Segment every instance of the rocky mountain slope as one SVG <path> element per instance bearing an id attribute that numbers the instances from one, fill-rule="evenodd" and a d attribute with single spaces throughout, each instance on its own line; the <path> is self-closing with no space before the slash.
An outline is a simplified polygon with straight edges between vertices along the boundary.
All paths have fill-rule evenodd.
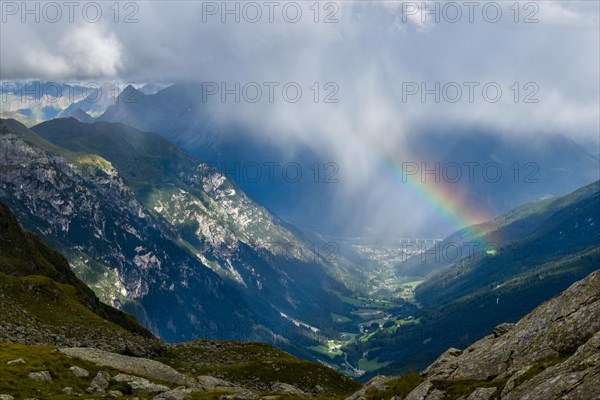
<path id="1" fill-rule="evenodd" d="M 7 207 L 0 202 L 0 295 L 2 302 L 0 309 L 0 340 L 7 339 L 21 343 L 41 343 L 59 345 L 84 345 L 98 347 L 113 351 L 126 352 L 139 355 L 159 355 L 162 345 L 152 334 L 137 323 L 132 317 L 101 302 L 91 290 L 75 276 L 64 257 L 51 249 L 37 237 L 21 229 L 15 217 Z M 62 313 L 67 308 L 69 313 Z"/>
<path id="2" fill-rule="evenodd" d="M 341 270 L 341 263 L 335 263 L 326 243 L 308 242 L 249 198 L 220 173 L 197 160 L 156 134 L 144 133 L 124 125 L 108 123 L 84 124 L 74 119 L 58 119 L 35 127 L 44 138 L 13 120 L 2 121 L 0 173 L 0 198 L 12 208 L 24 226 L 38 234 L 66 256 L 75 272 L 106 302 L 129 312 L 160 337 L 170 341 L 184 341 L 199 337 L 275 341 L 285 348 L 300 352 L 304 344 L 332 327 L 331 312 L 344 315 L 350 308 L 337 295 L 348 291 L 338 277 L 352 275 Z"/>
<path id="3" fill-rule="evenodd" d="M 462 350 L 452 348 L 448 350 L 419 375 L 407 375 L 394 379 L 376 378 L 349 399 L 355 400 L 362 399 L 441 400 L 489 400 L 493 399 L 508 400 L 560 399 L 565 400 L 596 400 L 600 390 L 600 272 L 596 271 L 574 284 L 558 296 L 544 303 L 515 324 L 501 324 L 494 329 L 493 333 Z"/>
<path id="4" fill-rule="evenodd" d="M 49 143 L 14 121 L 3 121 L 0 126 L 0 197 L 13 211 L 23 226 L 38 234 L 53 247 L 64 253 L 75 271 L 84 269 L 81 275 L 102 300 L 131 313 L 144 325 L 158 333 L 158 326 L 167 327 L 157 319 L 167 315 L 172 321 L 172 330 L 178 328 L 180 333 L 186 333 L 183 326 L 178 326 L 177 320 L 190 321 L 189 312 L 195 317 L 188 325 L 187 333 L 193 324 L 205 327 L 205 335 L 209 336 L 219 331 L 228 331 L 233 324 L 249 326 L 248 332 L 253 333 L 252 314 L 241 297 L 227 287 L 217 274 L 205 267 L 192 255 L 174 243 L 176 239 L 165 222 L 146 211 L 109 162 L 96 155 L 70 152 Z M 186 307 L 181 307 L 180 298 L 187 298 Z M 180 297 L 173 296 L 176 286 Z M 145 310 L 154 310 L 149 315 Z"/>
<path id="5" fill-rule="evenodd" d="M 173 345 L 164 344 L 124 313 L 102 303 L 70 270 L 66 259 L 48 247 L 37 237 L 21 229 L 15 217 L 6 206 L 0 203 L 0 361 L 0 400 L 32 398 L 42 399 L 99 398 L 112 397 L 146 399 L 257 399 L 263 396 L 273 398 L 302 398 L 307 397 L 340 398 L 359 388 L 357 383 L 324 366 L 297 359 L 269 345 L 257 343 L 221 342 L 204 340 Z"/>

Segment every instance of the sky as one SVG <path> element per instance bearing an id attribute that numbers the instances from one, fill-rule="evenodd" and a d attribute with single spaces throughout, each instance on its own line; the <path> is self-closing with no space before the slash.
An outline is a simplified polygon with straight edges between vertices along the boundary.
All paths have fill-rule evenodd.
<path id="1" fill-rule="evenodd" d="M 72 9 L 59 1 L 49 6 L 42 2 L 1 1 L 0 78 L 5 81 L 35 79 L 84 83 L 103 81 L 143 83 L 211 82 L 232 87 L 237 82 L 248 90 L 240 103 L 225 99 L 215 112 L 219 120 L 259 127 L 255 131 L 279 141 L 306 145 L 326 151 L 332 160 L 353 167 L 352 178 L 342 182 L 348 191 L 363 190 L 374 177 L 373 159 L 389 149 L 404 149 L 410 134 L 424 128 L 483 125 L 508 138 L 560 133 L 593 150 L 599 141 L 599 2 L 583 1 L 491 2 L 441 2 L 347 1 L 249 2 L 149 1 L 121 2 L 116 8 L 112 2 L 76 2 Z M 259 101 L 252 101 L 257 85 L 263 90 Z M 269 84 L 275 85 L 273 101 L 268 101 Z M 384 196 L 391 188 L 381 188 L 376 196 Z M 303 91 L 298 101 L 294 95 L 298 87 Z"/>

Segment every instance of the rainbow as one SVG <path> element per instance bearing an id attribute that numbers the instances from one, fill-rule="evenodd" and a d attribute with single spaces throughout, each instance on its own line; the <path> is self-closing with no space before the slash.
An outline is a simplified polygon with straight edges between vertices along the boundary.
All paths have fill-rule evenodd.
<path id="1" fill-rule="evenodd" d="M 404 164 L 381 152 L 375 161 L 378 168 L 384 172 L 389 178 L 407 188 L 413 196 L 421 200 L 431 209 L 438 213 L 451 226 L 454 231 L 461 231 L 461 235 L 466 241 L 477 238 L 482 242 L 480 236 L 482 232 L 478 230 L 477 224 L 490 220 L 494 217 L 488 212 L 468 204 L 468 199 L 463 191 L 457 190 L 457 184 L 446 182 L 442 179 L 438 182 L 434 181 L 433 177 L 429 180 L 421 178 L 420 172 L 413 175 L 406 173 Z"/>

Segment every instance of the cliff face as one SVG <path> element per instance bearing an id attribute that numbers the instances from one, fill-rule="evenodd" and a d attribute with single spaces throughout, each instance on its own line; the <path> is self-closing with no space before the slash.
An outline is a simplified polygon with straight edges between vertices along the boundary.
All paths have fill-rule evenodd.
<path id="1" fill-rule="evenodd" d="M 575 284 L 558 296 L 543 304 L 515 324 L 501 324 L 489 335 L 464 350 L 449 349 L 417 377 L 413 376 L 387 380 L 377 379 L 351 398 L 379 399 L 390 398 L 409 400 L 439 400 L 443 399 L 478 400 L 499 399 L 503 400 L 550 399 L 596 400 L 600 391 L 600 270 Z"/>

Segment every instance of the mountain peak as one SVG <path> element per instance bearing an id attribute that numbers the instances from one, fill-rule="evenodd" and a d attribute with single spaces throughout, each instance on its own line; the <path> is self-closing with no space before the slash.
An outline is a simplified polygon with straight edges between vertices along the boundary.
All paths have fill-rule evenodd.
<path id="1" fill-rule="evenodd" d="M 134 87 L 133 85 L 129 84 L 124 89 L 119 95 L 116 102 L 133 103 L 138 102 L 141 97 L 145 96 L 143 92 Z"/>
<path id="2" fill-rule="evenodd" d="M 70 113 L 69 117 L 75 119 L 80 122 L 85 123 L 92 123 L 94 118 L 84 111 L 79 108 Z"/>

